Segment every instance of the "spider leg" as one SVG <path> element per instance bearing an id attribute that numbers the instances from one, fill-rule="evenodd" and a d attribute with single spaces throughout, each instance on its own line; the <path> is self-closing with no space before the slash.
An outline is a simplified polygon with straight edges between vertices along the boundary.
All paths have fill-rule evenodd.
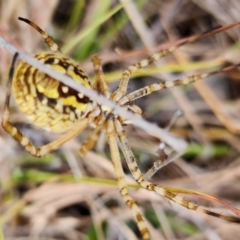
<path id="1" fill-rule="evenodd" d="M 55 42 L 51 36 L 50 36 L 38 26 L 36 24 L 29 20 L 21 17 L 17 18 L 21 21 L 28 23 L 30 25 L 40 33 L 44 39 L 47 44 L 53 52 L 61 52 L 60 48 L 56 42 Z"/>
<path id="2" fill-rule="evenodd" d="M 103 115 L 100 116 L 102 117 L 98 122 L 97 120 L 96 128 L 94 129 L 83 143 L 80 149 L 79 150 L 80 155 L 84 155 L 91 149 L 95 146 L 97 141 L 99 137 L 99 133 L 102 131 L 104 122 L 106 118 L 103 118 Z"/>
<path id="3" fill-rule="evenodd" d="M 186 85 L 198 81 L 215 74 L 228 71 L 238 67 L 240 66 L 240 62 L 239 64 L 235 64 L 225 67 L 222 68 L 216 71 L 212 71 L 212 72 L 189 76 L 185 78 L 181 79 L 177 79 L 173 81 L 162 82 L 153 84 L 148 86 L 146 86 L 130 93 L 121 98 L 118 102 L 121 105 L 131 102 L 139 98 L 141 98 L 152 93 L 153 92 L 158 91 L 162 89 L 170 88 L 181 85 Z"/>
<path id="4" fill-rule="evenodd" d="M 50 152 L 57 149 L 58 148 L 63 144 L 77 135 L 84 129 L 89 125 L 89 120 L 85 118 L 85 119 L 81 120 L 75 127 L 66 133 L 64 134 L 59 138 L 39 148 L 37 148 L 32 144 L 28 138 L 24 137 L 22 133 L 14 126 L 12 124 L 9 120 L 9 109 L 12 81 L 14 69 L 14 65 L 17 57 L 17 54 L 15 54 L 12 62 L 9 74 L 9 78 L 7 84 L 7 92 L 3 115 L 2 124 L 3 128 L 11 135 L 31 154 L 38 157 L 45 155 Z"/>
<path id="5" fill-rule="evenodd" d="M 132 74 L 138 70 L 147 66 L 155 62 L 161 58 L 172 52 L 178 48 L 188 43 L 190 43 L 202 38 L 225 31 L 228 29 L 235 27 L 239 25 L 240 25 L 240 21 L 223 27 L 220 27 L 210 32 L 202 33 L 192 36 L 167 49 L 164 49 L 137 63 L 129 66 L 122 74 L 119 85 L 118 89 L 113 93 L 111 95 L 111 99 L 115 101 L 117 101 L 123 97 L 126 94 L 129 80 Z"/>
<path id="6" fill-rule="evenodd" d="M 57 139 L 47 144 L 42 146 L 43 147 L 36 148 L 30 140 L 23 135 L 17 128 L 12 125 L 8 118 L 9 114 L 9 106 L 6 105 L 4 111 L 3 119 L 2 124 L 3 128 L 24 147 L 26 151 L 27 151 L 32 155 L 38 157 L 44 156 L 45 155 L 57 149 L 66 142 L 81 133 L 89 124 L 87 119 L 83 119 L 79 124 L 69 131 Z"/>
<path id="7" fill-rule="evenodd" d="M 137 205 L 134 201 L 130 196 L 128 190 L 127 184 L 124 178 L 124 173 L 122 167 L 119 150 L 117 142 L 117 137 L 115 133 L 114 125 L 113 120 L 108 120 L 107 123 L 107 131 L 109 146 L 110 144 L 111 157 L 115 171 L 116 176 L 119 190 L 125 202 L 130 209 L 134 212 L 137 223 L 140 231 L 144 240 L 150 240 L 150 234 L 146 225 L 142 214 L 141 211 Z"/>
<path id="8" fill-rule="evenodd" d="M 232 222 L 240 222 L 240 219 L 236 217 L 227 216 L 210 211 L 203 208 L 197 205 L 190 201 L 184 199 L 184 198 L 177 196 L 177 194 L 171 192 L 162 187 L 147 181 L 145 179 L 142 173 L 137 164 L 137 161 L 133 154 L 127 139 L 124 131 L 122 128 L 121 124 L 118 120 L 114 120 L 115 129 L 116 131 L 121 144 L 121 147 L 129 168 L 135 180 L 144 188 L 150 191 L 154 191 L 156 193 L 160 196 L 165 197 L 172 201 L 177 203 L 182 206 L 188 209 L 194 210 L 200 212 L 216 217 Z"/>
<path id="9" fill-rule="evenodd" d="M 109 88 L 105 80 L 105 79 L 101 64 L 100 59 L 97 55 L 93 55 L 91 58 L 93 65 L 93 66 L 95 70 L 96 78 L 96 82 L 94 86 L 94 89 L 98 90 L 104 96 L 109 99 L 110 95 Z"/>

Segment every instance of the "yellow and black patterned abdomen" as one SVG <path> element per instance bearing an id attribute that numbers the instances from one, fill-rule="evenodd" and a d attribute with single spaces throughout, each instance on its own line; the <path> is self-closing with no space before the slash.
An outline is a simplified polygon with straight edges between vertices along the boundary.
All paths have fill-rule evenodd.
<path id="1" fill-rule="evenodd" d="M 20 108 L 36 126 L 55 132 L 63 132 L 73 127 L 76 123 L 87 115 L 97 104 L 83 94 L 57 81 L 51 77 L 25 62 L 21 62 L 16 69 L 13 79 L 13 91 L 16 101 Z M 91 88 L 91 85 L 86 74 L 72 59 L 63 56 L 58 53 L 40 53 L 33 56 L 43 63 L 50 66 L 61 73 L 69 76 L 76 81 L 82 84 L 87 88 Z"/>

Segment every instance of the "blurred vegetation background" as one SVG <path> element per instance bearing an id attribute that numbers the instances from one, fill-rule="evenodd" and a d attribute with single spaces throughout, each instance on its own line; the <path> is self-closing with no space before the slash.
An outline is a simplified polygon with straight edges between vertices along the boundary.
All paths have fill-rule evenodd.
<path id="1" fill-rule="evenodd" d="M 75 59 L 93 80 L 94 74 L 90 58 L 92 54 L 98 54 L 101 58 L 106 76 L 112 90 L 116 89 L 121 73 L 128 66 L 163 48 L 167 48 L 192 35 L 210 30 L 240 20 L 240 2 L 232 0 L 164 0 L 106 1 L 64 0 L 0 0 L 0 35 L 19 49 L 31 54 L 41 51 L 48 51 L 47 47 L 40 35 L 28 25 L 16 19 L 20 16 L 32 20 L 54 38 L 61 47 L 63 53 Z M 138 239 L 140 236 L 129 209 L 125 206 L 117 189 L 108 147 L 104 134 L 100 137 L 96 148 L 83 158 L 78 156 L 78 149 L 88 131 L 67 143 L 60 149 L 40 159 L 31 156 L 0 127 L 0 220 L 1 224 L 0 239 L 27 239 L 65 239 L 69 240 L 82 239 Z M 172 133 L 188 141 L 189 147 L 183 157 L 168 165 L 154 175 L 152 181 L 163 186 L 194 189 L 226 200 L 234 206 L 240 208 L 240 160 L 239 156 L 240 150 L 240 111 L 239 107 L 240 87 L 240 75 L 238 70 L 233 70 L 226 73 L 216 75 L 196 84 L 158 92 L 136 101 L 143 110 L 143 117 L 165 128 L 179 108 L 185 113 L 177 119 L 171 129 Z M 202 39 L 182 47 L 152 66 L 138 72 L 129 85 L 129 92 L 153 83 L 218 69 L 221 65 L 239 62 L 239 44 L 240 28 L 235 28 L 223 33 Z M 240 229 L 238 225 L 187 210 L 142 189 L 136 189 L 123 158 L 124 168 L 132 185 L 131 194 L 141 207 L 149 223 L 153 239 L 186 239 L 190 240 L 207 239 L 240 239 Z M 142 169 L 145 173 L 159 157 L 157 153 L 159 141 L 133 126 L 128 126 L 126 130 L 130 143 Z M 12 98 L 11 111 L 11 121 L 39 147 L 58 136 L 33 127 L 17 108 Z M 12 57 L 6 50 L 0 48 L 0 116 L 2 114 L 6 93 L 6 84 Z M 223 207 L 200 199 L 188 198 L 218 213 L 229 214 Z"/>

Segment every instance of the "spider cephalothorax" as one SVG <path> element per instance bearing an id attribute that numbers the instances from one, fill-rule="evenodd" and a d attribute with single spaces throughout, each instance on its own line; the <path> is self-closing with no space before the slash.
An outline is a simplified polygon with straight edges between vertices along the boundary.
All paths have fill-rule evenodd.
<path id="1" fill-rule="evenodd" d="M 65 142 L 81 133 L 86 127 L 90 126 L 94 127 L 93 131 L 82 145 L 79 153 L 84 154 L 94 146 L 100 132 L 105 131 L 107 135 L 119 190 L 125 202 L 132 210 L 134 214 L 143 239 L 150 240 L 150 234 L 140 209 L 128 193 L 128 189 L 123 170 L 119 150 L 118 141 L 131 173 L 136 181 L 144 188 L 179 204 L 187 208 L 201 212 L 230 221 L 239 222 L 238 218 L 221 215 L 204 209 L 197 205 L 178 196 L 169 190 L 145 180 L 144 176 L 138 166 L 129 144 L 123 128 L 128 122 L 112 110 L 98 104 L 94 100 L 90 99 L 82 93 L 75 90 L 63 84 L 28 64 L 24 62 L 20 62 L 13 76 L 9 77 L 9 86 L 2 124 L 5 130 L 10 134 L 31 154 L 39 157 L 57 149 Z M 178 79 L 172 82 L 164 82 L 156 83 L 130 93 L 127 93 L 128 82 L 133 72 L 148 65 L 169 53 L 185 43 L 194 41 L 202 37 L 210 35 L 210 33 L 196 35 L 179 44 L 168 49 L 163 50 L 136 64 L 129 66 L 122 74 L 118 88 L 114 93 L 110 93 L 108 86 L 105 80 L 100 61 L 97 55 L 92 56 L 92 60 L 96 75 L 96 83 L 92 85 L 89 81 L 87 76 L 77 63 L 69 58 L 62 55 L 58 46 L 50 36 L 49 36 L 34 23 L 24 18 L 18 18 L 29 24 L 41 33 L 46 42 L 51 49 L 53 53 L 45 52 L 39 53 L 33 56 L 43 63 L 50 66 L 60 73 L 68 75 L 74 80 L 87 87 L 95 90 L 107 98 L 140 116 L 142 112 L 138 106 L 132 104 L 133 100 L 137 99 L 164 88 L 191 83 L 222 71 L 226 71 L 239 65 L 222 68 L 221 70 L 188 77 L 184 79 Z M 34 124 L 45 129 L 56 132 L 65 132 L 61 137 L 39 148 L 37 148 L 15 127 L 9 122 L 9 104 L 11 81 L 13 81 L 13 92 L 20 109 L 29 117 Z M 214 30 L 211 34 L 220 32 L 224 30 L 240 24 L 239 22 L 231 25 Z"/>

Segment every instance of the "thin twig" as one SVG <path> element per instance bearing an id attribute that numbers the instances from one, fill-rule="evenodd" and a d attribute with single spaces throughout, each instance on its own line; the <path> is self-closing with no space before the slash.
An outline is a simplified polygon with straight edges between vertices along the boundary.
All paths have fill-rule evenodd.
<path id="1" fill-rule="evenodd" d="M 91 99 L 95 100 L 97 103 L 108 107 L 116 112 L 121 116 L 129 120 L 137 126 L 147 132 L 151 135 L 159 139 L 166 143 L 178 152 L 183 152 L 186 150 L 187 144 L 183 139 L 176 138 L 176 137 L 171 135 L 166 131 L 158 127 L 154 124 L 150 123 L 143 119 L 126 110 L 114 102 L 109 100 L 103 96 L 98 94 L 97 92 L 91 89 L 86 88 L 85 86 L 78 83 L 68 76 L 64 75 L 50 67 L 40 62 L 36 59 L 19 50 L 2 38 L 0 36 L 0 47 L 5 49 L 12 54 L 19 53 L 19 58 L 55 79 L 72 88 L 79 92 L 81 92 L 85 95 Z"/>

